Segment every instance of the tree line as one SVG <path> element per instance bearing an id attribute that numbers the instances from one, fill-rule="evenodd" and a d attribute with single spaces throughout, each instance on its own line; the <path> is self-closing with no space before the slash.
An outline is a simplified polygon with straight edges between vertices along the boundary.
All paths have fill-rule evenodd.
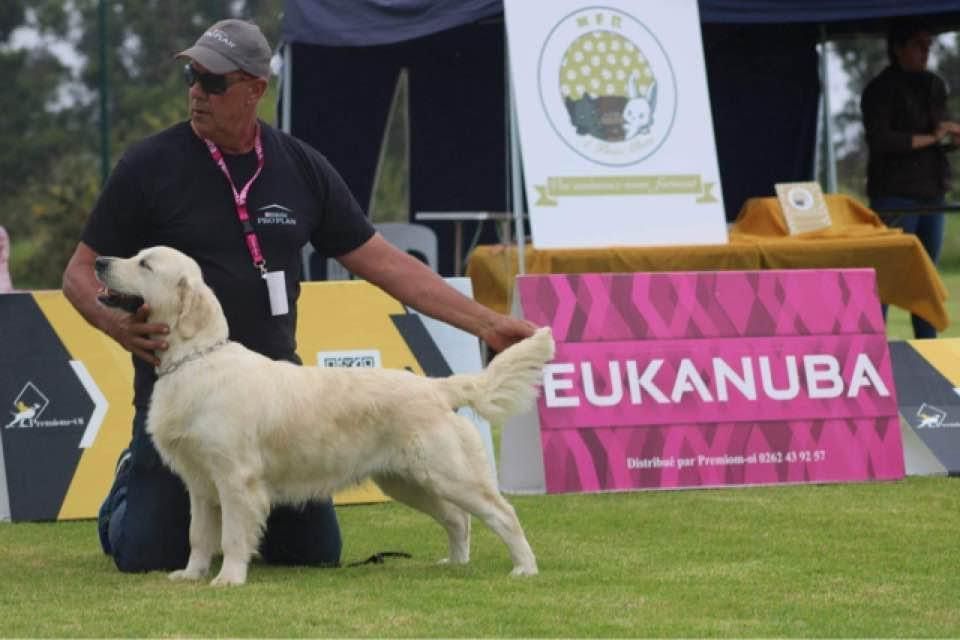
<path id="1" fill-rule="evenodd" d="M 100 103 L 101 69 L 101 18 L 99 0 L 2 0 L 0 8 L 0 48 L 0 71 L 8 87 L 0 96 L 0 224 L 7 229 L 13 242 L 10 268 L 15 288 L 59 288 L 61 275 L 101 187 Z M 174 54 L 190 46 L 208 25 L 227 16 L 256 20 L 271 43 L 278 42 L 280 18 L 277 2 L 266 0 L 126 0 L 105 2 L 105 57 L 109 79 L 106 104 L 109 121 L 109 155 L 113 163 L 130 144 L 186 117 L 186 91 L 180 65 L 173 58 Z M 274 102 L 269 95 L 262 103 L 265 119 L 273 122 Z"/>

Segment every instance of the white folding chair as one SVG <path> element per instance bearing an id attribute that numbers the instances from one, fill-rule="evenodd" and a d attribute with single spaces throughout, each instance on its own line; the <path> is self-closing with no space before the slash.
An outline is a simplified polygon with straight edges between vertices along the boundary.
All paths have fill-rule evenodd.
<path id="1" fill-rule="evenodd" d="M 377 231 L 381 233 L 388 242 L 421 260 L 433 270 L 438 272 L 438 242 L 435 232 L 427 226 L 413 223 L 380 223 L 374 225 Z M 320 258 L 311 244 L 307 243 L 301 248 L 302 280 L 308 281 L 321 279 L 321 265 Z M 351 280 L 351 275 L 335 258 L 327 258 L 325 264 L 326 280 Z"/>
<path id="2" fill-rule="evenodd" d="M 438 271 L 438 241 L 435 232 L 431 228 L 424 225 L 413 223 L 379 223 L 374 225 L 377 231 L 381 233 L 387 241 L 404 251 L 413 255 L 429 266 L 433 271 Z"/>

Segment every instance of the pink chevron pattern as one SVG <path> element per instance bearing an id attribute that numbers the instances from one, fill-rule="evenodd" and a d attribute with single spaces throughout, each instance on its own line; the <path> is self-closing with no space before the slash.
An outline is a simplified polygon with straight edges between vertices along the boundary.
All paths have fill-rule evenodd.
<path id="1" fill-rule="evenodd" d="M 518 287 L 524 317 L 537 324 L 551 326 L 559 346 L 539 406 L 546 486 L 549 493 L 788 483 L 861 481 L 899 479 L 905 474 L 892 368 L 872 269 L 688 273 L 588 274 L 519 276 Z M 758 394 L 753 399 L 729 384 L 726 399 L 718 399 L 714 364 L 717 357 L 743 374 L 742 358 L 751 360 Z M 774 388 L 787 389 L 787 355 L 797 359 L 797 395 L 779 401 L 763 393 L 757 362 L 766 356 Z M 820 356 L 812 370 L 822 372 L 824 357 L 835 365 L 831 373 L 806 378 L 803 357 Z M 636 382 L 652 359 L 664 361 L 643 387 Z M 663 393 L 659 403 L 650 392 L 650 384 Z M 630 384 L 626 371 L 632 359 L 635 373 Z"/>

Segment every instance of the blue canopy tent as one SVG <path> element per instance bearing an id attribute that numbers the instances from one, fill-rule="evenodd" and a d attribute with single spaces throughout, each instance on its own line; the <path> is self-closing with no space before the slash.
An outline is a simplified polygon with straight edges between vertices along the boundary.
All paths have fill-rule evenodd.
<path id="1" fill-rule="evenodd" d="M 280 125 L 326 153 L 364 206 L 370 201 L 382 138 L 398 74 L 403 67 L 409 70 L 410 194 L 412 211 L 511 210 L 514 190 L 506 99 L 505 41 L 501 0 L 353 0 L 349 2 L 285 0 L 282 30 L 286 60 Z M 923 14 L 938 18 L 945 30 L 960 24 L 959 0 L 699 0 L 707 72 L 719 164 L 728 219 L 735 216 L 746 197 L 771 194 L 775 182 L 812 180 L 820 93 L 820 62 L 815 47 L 825 33 L 881 31 L 890 16 Z M 454 272 L 451 225 L 435 223 L 440 242 L 440 272 L 448 275 Z"/>

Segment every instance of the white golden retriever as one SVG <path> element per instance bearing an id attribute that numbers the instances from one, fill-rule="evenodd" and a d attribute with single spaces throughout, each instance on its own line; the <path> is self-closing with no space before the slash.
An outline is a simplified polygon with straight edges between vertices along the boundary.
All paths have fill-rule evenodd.
<path id="1" fill-rule="evenodd" d="M 219 304 L 194 260 L 168 247 L 151 247 L 128 259 L 98 257 L 95 274 L 108 290 L 99 297 L 105 305 L 129 309 L 148 302 L 151 321 L 169 324 L 168 349 L 162 353 L 146 428 L 165 462 L 183 479 L 191 497 L 190 554 L 187 567 L 171 574 L 172 579 L 201 580 L 209 571 L 213 555 L 222 550 L 223 564 L 212 585 L 243 584 L 272 503 L 299 504 L 372 477 L 386 494 L 435 518 L 447 531 L 450 563 L 469 561 L 470 513 L 482 519 L 508 546 L 515 576 L 537 574 L 536 560 L 513 509 L 498 492 L 481 439 L 471 422 L 454 411 L 467 404 L 491 421 L 498 421 L 532 403 L 543 365 L 553 357 L 555 343 L 547 327 L 499 354 L 483 372 L 431 379 L 400 370 L 303 367 L 271 360 L 227 339 L 228 327 Z"/>

